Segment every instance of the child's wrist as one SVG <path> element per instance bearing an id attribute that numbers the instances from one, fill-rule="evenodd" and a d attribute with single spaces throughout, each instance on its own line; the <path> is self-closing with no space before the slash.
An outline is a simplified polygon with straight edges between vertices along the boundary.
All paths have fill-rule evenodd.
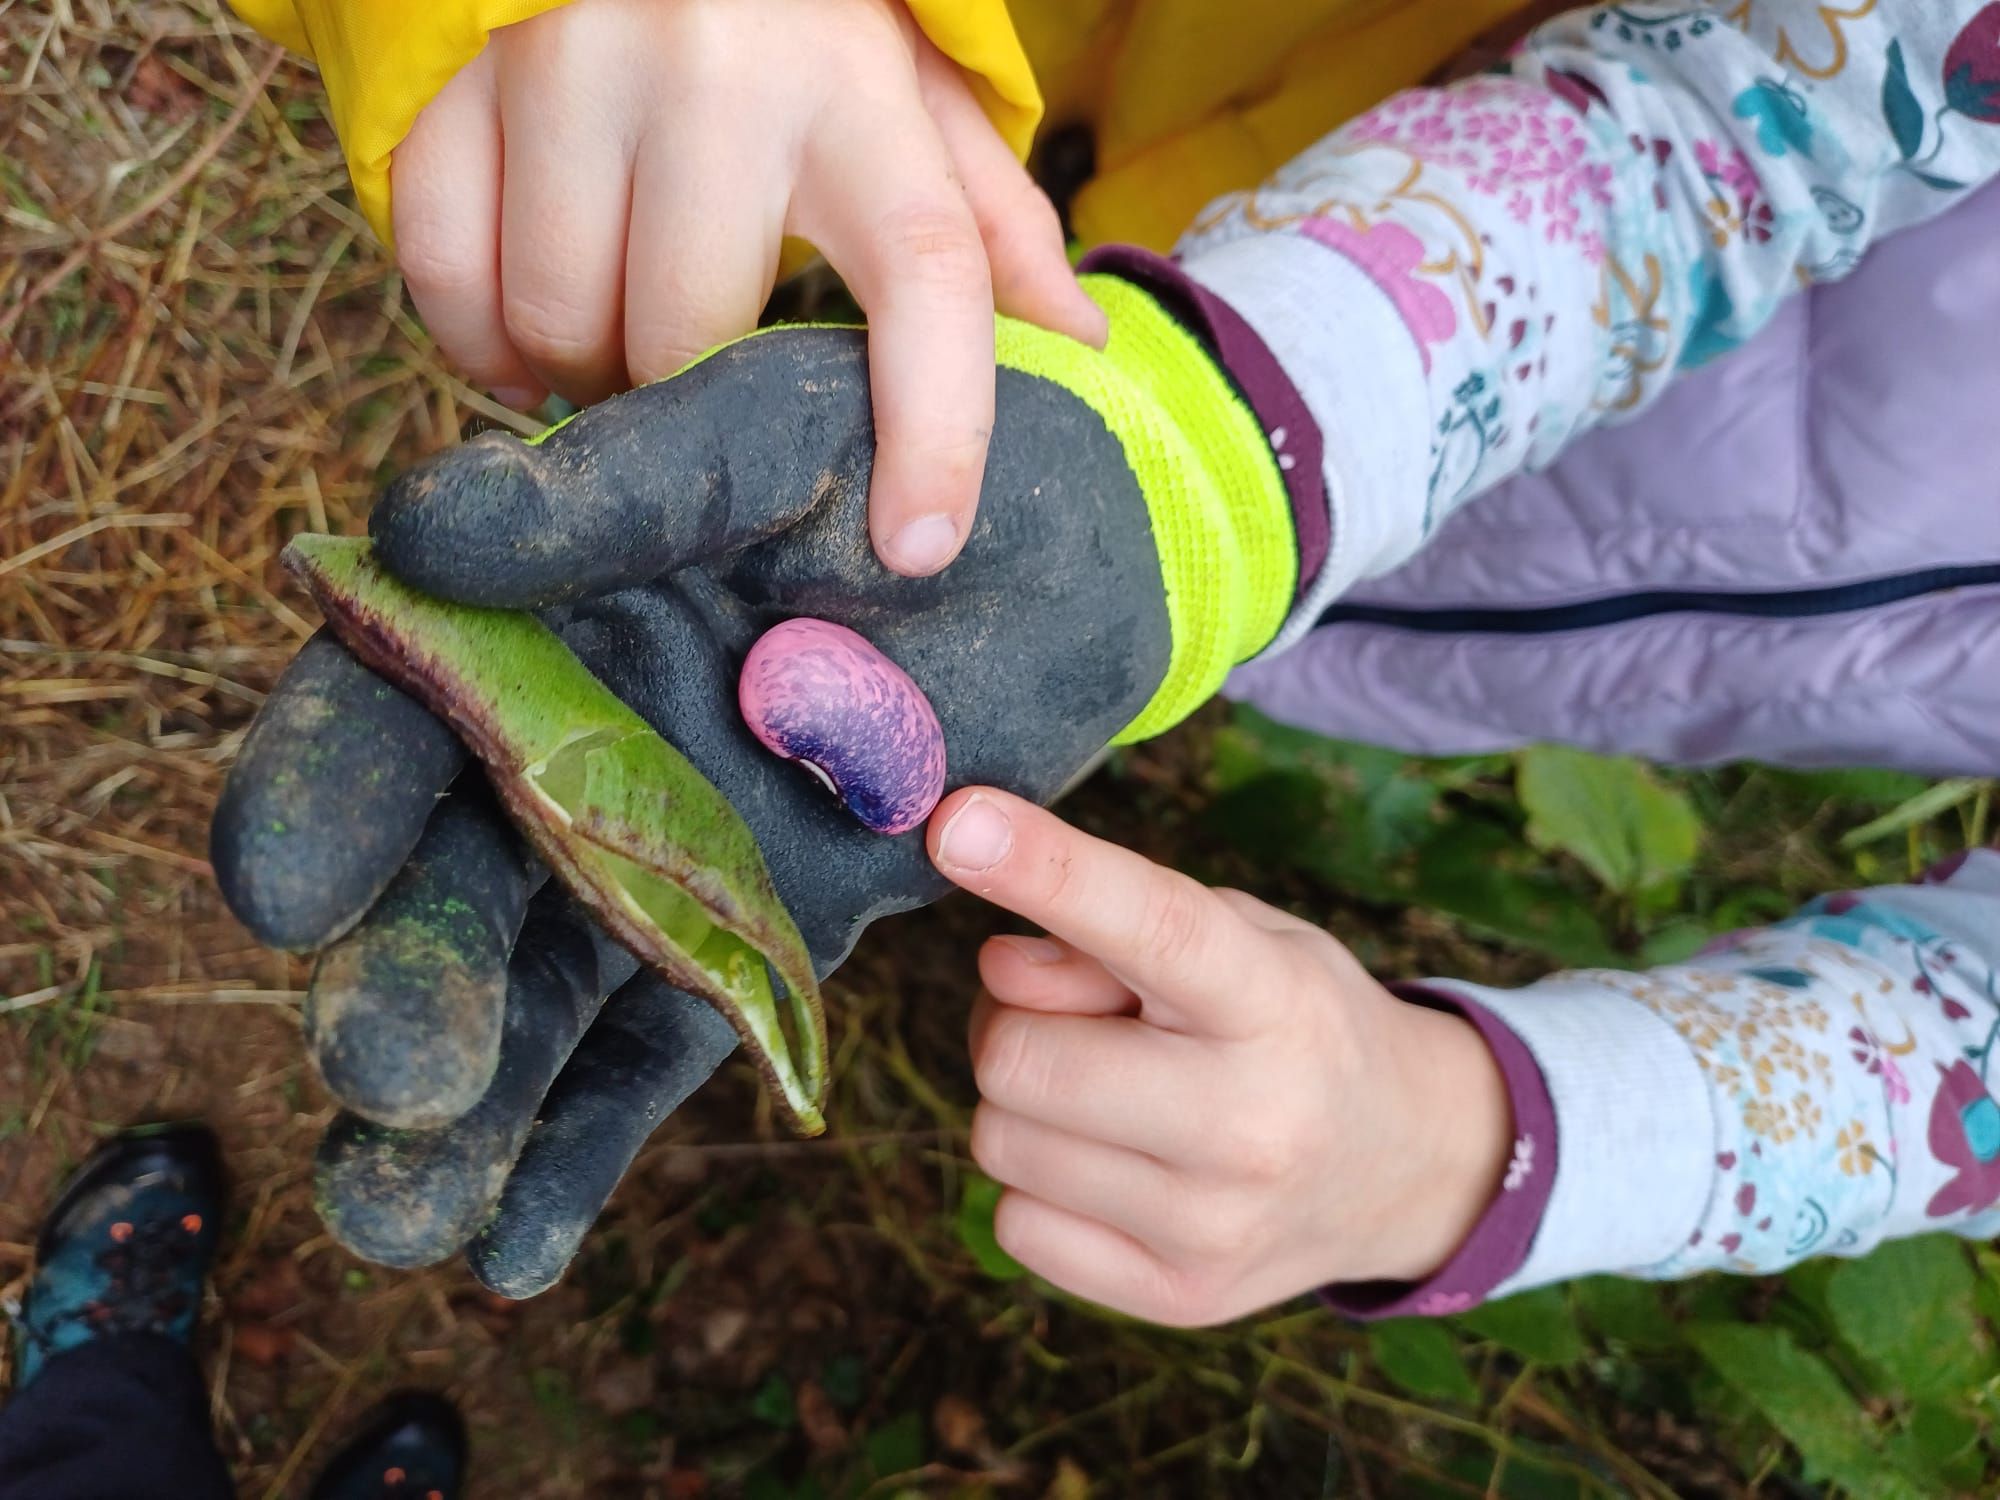
<path id="1" fill-rule="evenodd" d="M 1513 1143 L 1512 1108 L 1504 1073 L 1478 1030 L 1461 1015 L 1412 1004 L 1404 1017 L 1403 1075 L 1407 1081 L 1401 1192 L 1387 1218 L 1393 1232 L 1384 1237 L 1384 1265 L 1372 1274 L 1379 1279 L 1412 1282 L 1428 1278 L 1448 1261 L 1472 1232 L 1502 1187 Z"/>

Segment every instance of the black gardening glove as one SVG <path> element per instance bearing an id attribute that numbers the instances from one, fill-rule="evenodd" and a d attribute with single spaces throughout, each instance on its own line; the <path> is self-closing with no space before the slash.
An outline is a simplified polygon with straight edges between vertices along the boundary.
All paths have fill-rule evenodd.
<path id="1" fill-rule="evenodd" d="M 860 330 L 780 328 L 727 347 L 677 377 L 591 408 L 533 445 L 492 432 L 428 461 L 393 484 L 370 520 L 378 558 L 406 582 L 456 602 L 538 609 L 585 664 L 711 779 L 748 822 L 822 977 L 839 964 L 869 921 L 943 894 L 917 829 L 891 838 L 867 830 L 809 774 L 772 756 L 745 728 L 737 705 L 738 669 L 749 646 L 775 622 L 806 615 L 852 626 L 907 671 L 932 701 L 945 734 L 949 784 L 988 783 L 1046 802 L 1122 732 L 1163 727 L 1199 703 L 1229 665 L 1265 644 L 1292 595 L 1292 531 L 1282 481 L 1254 417 L 1196 340 L 1132 286 L 1097 286 L 1113 318 L 1108 354 L 1014 325 L 1004 326 L 997 412 L 978 519 L 960 560 L 932 579 L 892 576 L 873 557 L 864 514 L 873 446 Z M 277 947 L 321 950 L 307 1006 L 308 1042 L 325 1081 L 347 1108 L 321 1146 L 318 1205 L 335 1235 L 363 1256 L 393 1265 L 431 1264 L 467 1244 L 476 1274 L 502 1295 L 527 1296 L 553 1283 L 645 1138 L 731 1051 L 736 1034 L 710 1007 L 639 968 L 527 854 L 449 730 L 321 632 L 286 672 L 251 731 L 215 816 L 212 858 L 226 899 L 254 934 Z"/>

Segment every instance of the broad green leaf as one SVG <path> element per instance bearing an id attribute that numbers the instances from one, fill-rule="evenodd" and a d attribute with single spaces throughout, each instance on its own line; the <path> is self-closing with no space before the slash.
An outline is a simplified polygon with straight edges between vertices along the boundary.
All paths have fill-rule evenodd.
<path id="1" fill-rule="evenodd" d="M 912 1471 L 921 1466 L 924 1458 L 925 1430 L 921 1416 L 915 1411 L 907 1411 L 889 1420 L 869 1433 L 863 1441 L 863 1457 L 877 1479 Z"/>
<path id="2" fill-rule="evenodd" d="M 1641 945 L 1638 956 L 1638 965 L 1649 968 L 1681 963 L 1695 956 L 1709 943 L 1713 935 L 1708 926 L 1697 919 L 1688 918 L 1669 921 L 1650 933 Z"/>
<path id="3" fill-rule="evenodd" d="M 1825 1362 L 1802 1348 L 1783 1330 L 1751 1324 L 1702 1325 L 1689 1330 L 1689 1341 L 1736 1395 L 1766 1418 L 1800 1452 L 1812 1474 L 1874 1500 L 1917 1500 L 1921 1489 L 1881 1448 L 1880 1436 L 1869 1417 Z"/>
<path id="4" fill-rule="evenodd" d="M 1371 1357 L 1383 1374 L 1408 1393 L 1421 1399 L 1443 1401 L 1469 1406 L 1478 1401 L 1478 1387 L 1465 1369 L 1458 1342 L 1447 1325 L 1430 1319 L 1404 1318 L 1378 1322 L 1369 1327 L 1368 1338 Z"/>
<path id="5" fill-rule="evenodd" d="M 585 669 L 554 634 L 528 613 L 445 604 L 403 585 L 378 566 L 366 541 L 305 534 L 293 540 L 283 560 L 308 587 L 342 641 L 360 658 L 448 721 L 485 765 L 496 791 L 545 862 L 618 939 L 670 982 L 709 1001 L 737 1028 L 800 1132 L 818 1134 L 827 1082 L 826 1029 L 813 967 L 805 943 L 774 889 L 753 833 L 725 798 L 698 770 Z"/>
<path id="6" fill-rule="evenodd" d="M 1541 953 L 1568 967 L 1619 967 L 1625 964 L 1600 923 L 1569 884 L 1539 864 L 1510 831 L 1489 821 L 1462 817 L 1446 825 L 1420 849 L 1407 898 L 1518 947 Z"/>
<path id="7" fill-rule="evenodd" d="M 1531 1362 L 1559 1366 L 1572 1364 L 1585 1357 L 1585 1343 L 1562 1287 L 1545 1287 L 1486 1304 L 1460 1316 L 1456 1321 L 1467 1330 Z"/>
<path id="8" fill-rule="evenodd" d="M 1610 890 L 1629 897 L 1677 882 L 1693 864 L 1701 826 L 1685 794 L 1664 784 L 1637 760 L 1599 756 L 1560 746 L 1537 746 L 1522 752 L 1518 758 L 1517 793 L 1529 817 L 1527 836 L 1540 848 L 1564 851 L 1579 860 Z"/>
<path id="9" fill-rule="evenodd" d="M 1979 1419 L 1967 1412 L 1941 1404 L 1921 1403 L 1911 1411 L 1908 1425 L 1889 1440 L 1888 1451 L 1906 1468 L 1926 1476 L 1934 1493 L 1992 1494 L 1992 1487 L 1985 1483 L 1986 1459 L 1981 1447 L 1982 1427 Z"/>
<path id="10" fill-rule="evenodd" d="M 1868 1366 L 1888 1394 L 1938 1398 L 1962 1397 L 1995 1368 L 1975 1306 L 1976 1278 L 1963 1245 L 1945 1235 L 1933 1235 L 1887 1242 L 1866 1258 L 1841 1263 L 1826 1281 L 1827 1310 L 1842 1338 Z"/>
<path id="11" fill-rule="evenodd" d="M 1018 1279 L 1026 1274 L 1026 1269 L 998 1244 L 994 1231 L 994 1213 L 1003 1190 L 999 1182 L 974 1172 L 966 1177 L 955 1220 L 956 1234 L 982 1272 L 995 1279 L 1004 1281 Z"/>
<path id="12" fill-rule="evenodd" d="M 1678 1344 L 1679 1333 L 1667 1310 L 1662 1289 L 1654 1284 L 1624 1277 L 1598 1276 L 1571 1283 L 1571 1300 L 1585 1323 L 1602 1337 L 1642 1350 L 1661 1350 Z"/>

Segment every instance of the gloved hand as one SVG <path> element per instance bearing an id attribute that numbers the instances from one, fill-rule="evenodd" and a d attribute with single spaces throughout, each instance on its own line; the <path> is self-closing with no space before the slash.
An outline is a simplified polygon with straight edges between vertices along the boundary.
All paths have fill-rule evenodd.
<path id="1" fill-rule="evenodd" d="M 766 752 L 740 720 L 737 671 L 752 641 L 778 620 L 811 615 L 855 628 L 915 678 L 941 719 L 951 785 L 980 782 L 1048 801 L 1113 739 L 1136 739 L 1176 723 L 1275 633 L 1293 597 L 1297 568 L 1291 504 L 1262 426 L 1198 339 L 1133 284 L 1087 277 L 1112 326 L 1105 351 L 1002 319 L 996 420 L 978 519 L 963 555 L 945 574 L 918 580 L 888 574 L 871 553 L 865 509 L 873 448 L 863 334 L 853 329 L 777 328 L 724 347 L 670 380 L 611 399 L 531 442 L 489 432 L 395 481 L 370 519 L 378 558 L 408 583 L 457 602 L 536 609 L 598 676 L 706 774 L 745 817 L 823 977 L 875 917 L 931 901 L 948 888 L 926 859 L 920 830 L 890 838 L 866 830 L 806 773 Z M 216 812 L 211 855 L 225 898 L 253 933 L 276 947 L 321 950 L 307 1006 L 307 1040 L 326 1083 L 346 1107 L 320 1150 L 318 1207 L 335 1235 L 361 1255 L 396 1266 L 434 1263 L 470 1241 L 474 1271 L 503 1296 L 528 1296 L 554 1282 L 644 1139 L 734 1048 L 734 1032 L 706 1005 L 643 972 L 526 855 L 448 729 L 321 633 L 300 652 L 254 724 Z"/>

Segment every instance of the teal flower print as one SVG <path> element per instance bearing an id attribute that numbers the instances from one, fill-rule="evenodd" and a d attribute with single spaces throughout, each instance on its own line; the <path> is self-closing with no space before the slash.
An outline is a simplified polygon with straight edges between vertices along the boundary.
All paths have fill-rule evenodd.
<path id="1" fill-rule="evenodd" d="M 1811 159 L 1814 148 L 1814 130 L 1805 97 L 1780 79 L 1764 79 L 1745 90 L 1734 100 L 1733 113 L 1737 118 L 1756 122 L 1759 146 L 1770 156 L 1781 157 L 1790 152 Z"/>

